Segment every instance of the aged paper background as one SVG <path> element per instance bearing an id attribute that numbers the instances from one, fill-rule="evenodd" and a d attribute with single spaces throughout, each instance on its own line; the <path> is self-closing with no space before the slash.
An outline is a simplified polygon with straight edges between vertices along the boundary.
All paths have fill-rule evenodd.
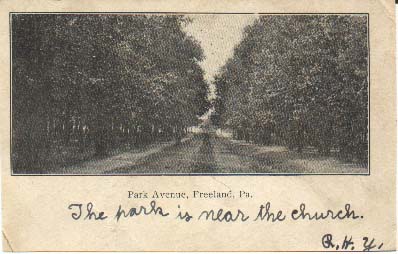
<path id="1" fill-rule="evenodd" d="M 395 188 L 396 152 L 395 70 L 394 57 L 395 42 L 393 1 L 382 0 L 352 1 L 246 1 L 44 1 L 4 1 L 0 2 L 0 34 L 1 120 L 1 160 L 3 197 L 3 246 L 6 251 L 276 251 L 323 251 L 320 239 L 326 232 L 343 237 L 347 235 L 359 236 L 368 235 L 384 242 L 383 250 L 396 250 Z M 370 158 L 371 176 L 328 175 L 322 176 L 116 176 L 10 176 L 10 111 L 10 73 L 9 12 L 43 12 L 115 12 L 148 11 L 205 12 L 318 13 L 369 13 L 370 21 Z M 229 209 L 243 208 L 254 213 L 258 206 L 269 201 L 275 209 L 294 208 L 305 202 L 311 210 L 341 209 L 347 202 L 365 217 L 360 221 L 286 222 L 275 224 L 265 222 L 242 224 L 213 223 L 202 221 L 183 223 L 176 220 L 166 220 L 156 217 L 148 217 L 116 223 L 112 220 L 103 222 L 71 221 L 68 205 L 75 202 L 94 202 L 96 207 L 112 211 L 120 204 L 126 207 L 149 202 L 126 199 L 128 190 L 188 192 L 194 189 L 206 191 L 246 190 L 253 193 L 254 198 L 250 200 L 159 200 L 158 203 L 175 214 L 178 204 L 194 212 L 203 209 L 225 207 Z"/>

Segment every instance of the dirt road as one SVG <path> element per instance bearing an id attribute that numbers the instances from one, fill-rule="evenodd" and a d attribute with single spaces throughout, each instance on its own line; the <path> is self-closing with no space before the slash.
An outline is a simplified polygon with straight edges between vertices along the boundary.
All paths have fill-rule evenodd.
<path id="1" fill-rule="evenodd" d="M 148 154 L 137 159 L 128 160 L 129 155 L 125 164 L 108 168 L 100 173 L 109 174 L 195 174 L 199 173 L 212 174 L 226 174 L 230 173 L 239 174 L 248 174 L 265 173 L 274 174 L 309 173 L 367 173 L 367 167 L 348 162 L 345 162 L 333 157 L 320 156 L 319 154 L 312 152 L 297 153 L 282 146 L 262 146 L 244 142 L 238 141 L 223 137 L 219 137 L 214 134 L 201 133 L 193 136 L 180 144 L 174 144 L 165 146 L 157 151 Z"/>

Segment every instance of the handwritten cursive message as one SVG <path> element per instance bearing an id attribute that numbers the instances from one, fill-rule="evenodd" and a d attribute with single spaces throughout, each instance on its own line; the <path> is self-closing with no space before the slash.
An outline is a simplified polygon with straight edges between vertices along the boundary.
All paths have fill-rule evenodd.
<path id="1" fill-rule="evenodd" d="M 206 221 L 216 223 L 245 223 L 263 221 L 273 223 L 281 223 L 288 220 L 295 221 L 335 221 L 362 220 L 364 216 L 355 211 L 349 202 L 339 209 L 327 209 L 323 211 L 319 211 L 309 208 L 304 202 L 289 210 L 274 209 L 269 201 L 259 205 L 255 212 L 249 213 L 244 208 L 230 209 L 222 208 L 201 210 L 194 212 L 187 210 L 183 210 L 180 205 L 177 205 L 177 212 L 172 213 L 173 209 L 163 207 L 156 202 L 156 199 L 144 204 L 128 207 L 119 204 L 113 211 L 109 212 L 104 211 L 96 207 L 93 202 L 83 203 L 72 203 L 67 206 L 71 213 L 71 218 L 76 221 L 96 221 L 115 220 L 117 223 L 123 220 L 134 219 L 146 216 L 155 216 L 160 218 L 177 220 L 186 223 L 194 221 Z M 351 251 L 358 250 L 352 236 L 339 239 L 328 233 L 323 235 L 320 242 L 321 246 L 326 250 L 347 251 Z M 366 236 L 362 237 L 361 251 L 381 250 L 383 242 L 378 242 L 373 238 Z"/>
<path id="2" fill-rule="evenodd" d="M 189 223 L 192 219 L 219 222 L 232 222 L 267 221 L 275 223 L 287 220 L 292 220 L 296 221 L 301 220 L 313 221 L 326 220 L 354 220 L 363 219 L 363 215 L 358 215 L 356 211 L 352 209 L 351 204 L 347 204 L 341 209 L 334 210 L 330 209 L 323 211 L 309 211 L 306 204 L 303 203 L 289 211 L 277 210 L 272 210 L 270 201 L 259 205 L 257 212 L 252 215 L 247 213 L 241 208 L 234 210 L 230 210 L 223 208 L 203 210 L 194 215 L 191 211 L 181 211 L 181 206 L 178 205 L 179 212 L 173 215 L 165 208 L 157 204 L 155 200 L 151 200 L 148 205 L 140 205 L 133 207 L 124 207 L 120 205 L 114 210 L 112 218 L 118 222 L 121 220 L 135 217 L 146 216 L 173 217 Z M 106 212 L 99 209 L 94 209 L 94 203 L 90 202 L 86 204 L 80 203 L 73 203 L 68 205 L 68 209 L 72 211 L 71 218 L 75 220 L 107 220 L 109 217 Z"/>

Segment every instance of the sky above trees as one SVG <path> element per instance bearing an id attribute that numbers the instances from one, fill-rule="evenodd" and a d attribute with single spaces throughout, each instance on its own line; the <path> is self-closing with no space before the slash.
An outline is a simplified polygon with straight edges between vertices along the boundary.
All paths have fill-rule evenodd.
<path id="1" fill-rule="evenodd" d="M 232 15 L 206 14 L 201 15 L 195 14 L 197 15 L 187 15 L 192 21 L 185 28 L 188 34 L 192 36 L 199 41 L 204 52 L 205 57 L 200 64 L 205 73 L 205 79 L 211 85 L 215 75 L 226 62 L 228 58 L 232 57 L 235 47 L 239 44 L 242 39 L 244 27 L 252 24 L 257 17 L 257 15 L 248 15 L 246 14 L 242 15 L 230 14 Z M 213 85 L 210 88 L 210 97 L 213 97 L 215 89 Z"/>

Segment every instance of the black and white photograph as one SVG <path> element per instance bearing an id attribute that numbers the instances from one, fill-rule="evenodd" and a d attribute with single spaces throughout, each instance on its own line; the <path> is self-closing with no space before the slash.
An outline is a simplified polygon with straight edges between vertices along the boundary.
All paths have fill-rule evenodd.
<path id="1" fill-rule="evenodd" d="M 308 174 L 369 174 L 369 18 L 367 14 L 326 14 L 174 13 L 10 13 L 11 65 L 11 174 L 16 175 L 283 175 Z"/>

